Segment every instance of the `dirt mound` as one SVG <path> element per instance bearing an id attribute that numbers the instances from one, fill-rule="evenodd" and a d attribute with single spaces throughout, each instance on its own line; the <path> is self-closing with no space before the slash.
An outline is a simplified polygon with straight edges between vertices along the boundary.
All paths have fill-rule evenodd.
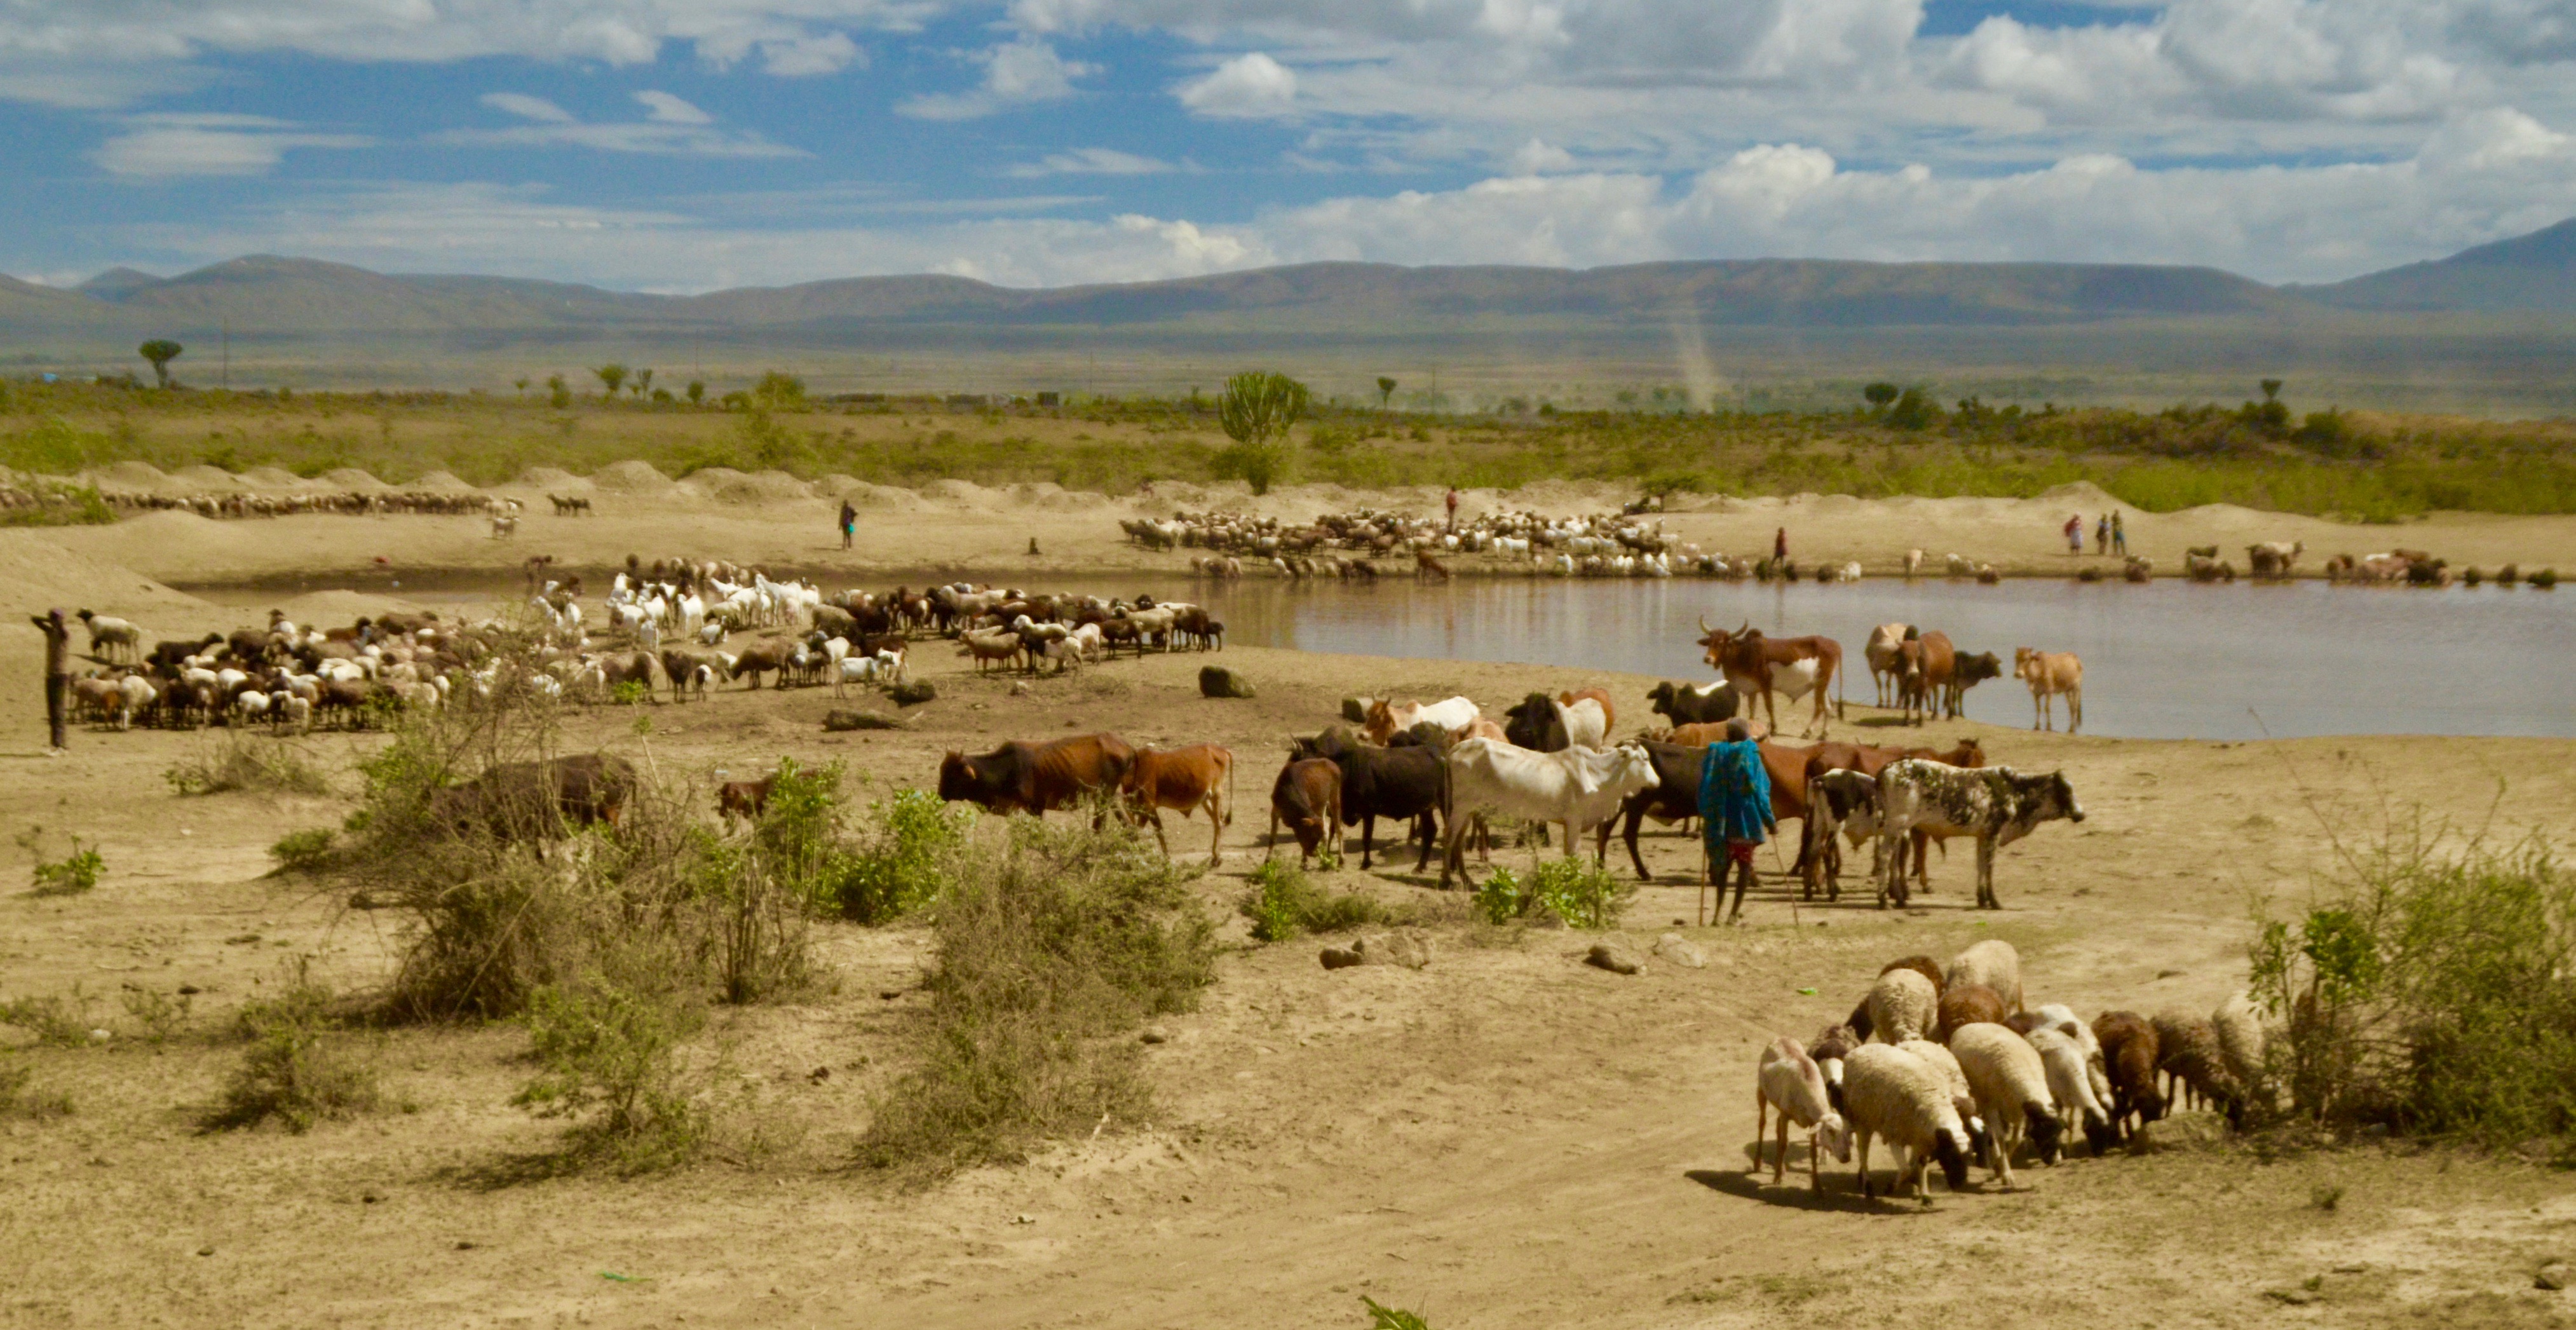
<path id="1" fill-rule="evenodd" d="M 715 467 L 693 473 L 679 486 L 717 502 L 745 505 L 813 499 L 814 493 L 808 484 L 782 471 L 772 470 L 746 474 L 729 468 Z"/>
<path id="2" fill-rule="evenodd" d="M 386 491 L 393 488 L 363 468 L 343 467 L 328 472 L 321 478 L 343 492 L 372 493 Z"/>
<path id="3" fill-rule="evenodd" d="M 900 487 L 879 485 L 843 477 L 827 477 L 824 482 L 818 482 L 818 490 L 826 485 L 833 485 L 826 497 L 837 495 L 848 498 L 853 506 L 863 511 L 920 512 L 928 507 L 919 493 Z M 835 480 L 842 482 L 833 486 Z"/>
<path id="4" fill-rule="evenodd" d="M 417 612 L 422 607 L 403 598 L 343 589 L 307 592 L 275 602 L 271 607 L 282 611 L 289 620 L 303 626 L 336 627 L 352 624 L 359 617 L 374 618 L 390 611 Z M 245 623 L 264 616 L 245 614 Z"/>
<path id="5" fill-rule="evenodd" d="M 971 482 L 957 479 L 939 479 L 922 486 L 920 491 L 923 497 L 934 502 L 962 509 L 988 511 L 995 507 L 1000 496 L 999 492 Z"/>
<path id="6" fill-rule="evenodd" d="M 172 477 L 152 465 L 140 461 L 128 460 L 90 473 L 91 482 L 106 489 L 155 493 L 173 485 Z"/>
<path id="7" fill-rule="evenodd" d="M 676 482 L 643 460 L 631 459 L 604 466 L 590 478 L 594 487 L 604 491 L 627 494 L 664 494 L 676 488 Z"/>
<path id="8" fill-rule="evenodd" d="M 171 474 L 172 479 L 180 483 L 181 487 L 191 491 L 236 491 L 244 488 L 240 480 L 233 474 L 207 464 L 200 463 L 181 468 Z"/>
<path id="9" fill-rule="evenodd" d="M 406 488 L 419 491 L 450 493 L 475 491 L 476 487 L 451 473 L 443 470 L 433 470 L 413 480 Z"/>
<path id="10" fill-rule="evenodd" d="M 543 466 L 531 466 L 521 473 L 510 485 L 515 488 L 562 493 L 589 492 L 597 488 L 594 482 L 559 468 Z"/>
<path id="11" fill-rule="evenodd" d="M 1105 496 L 1093 491 L 1068 491 L 1054 482 L 1015 483 L 1004 491 L 1011 501 L 1019 506 L 1057 512 L 1083 511 L 1105 507 L 1110 502 Z"/>
<path id="12" fill-rule="evenodd" d="M 207 608 L 206 603 L 107 559 L 77 552 L 27 531 L 0 531 L 0 580 L 11 587 L 13 598 L 33 614 L 57 605 L 69 613 L 83 607 L 136 620 L 148 626 L 178 616 L 192 619 Z M 209 525 L 194 515 L 164 512 L 150 515 Z"/>
<path id="13" fill-rule="evenodd" d="M 243 481 L 261 491 L 276 492 L 301 492 L 329 489 L 328 485 L 318 480 L 306 478 L 276 466 L 261 466 L 242 473 Z"/>

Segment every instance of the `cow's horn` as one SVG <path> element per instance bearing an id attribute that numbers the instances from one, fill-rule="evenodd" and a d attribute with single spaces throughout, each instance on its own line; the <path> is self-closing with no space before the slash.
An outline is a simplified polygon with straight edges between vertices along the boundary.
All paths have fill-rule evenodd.
<path id="1" fill-rule="evenodd" d="M 1708 623 L 1703 612 L 1699 616 L 1699 627 L 1704 636 L 1708 635 L 1714 632 Z"/>

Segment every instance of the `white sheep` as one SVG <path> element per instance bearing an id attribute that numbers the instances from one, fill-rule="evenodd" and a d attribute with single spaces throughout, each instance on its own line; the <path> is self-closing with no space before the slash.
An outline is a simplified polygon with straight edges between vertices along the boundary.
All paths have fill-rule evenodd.
<path id="1" fill-rule="evenodd" d="M 2017 951 L 2007 942 L 1990 938 L 1970 946 L 1953 959 L 1945 974 L 1946 988 L 1955 989 L 1967 984 L 1983 984 L 2005 1000 L 2009 1012 L 2019 1012 L 2025 1009 L 2024 994 L 2019 968 Z"/>
<path id="2" fill-rule="evenodd" d="M 286 724 L 300 734 L 310 730 L 313 701 L 309 696 L 287 692 L 274 703 Z"/>
<path id="3" fill-rule="evenodd" d="M 1822 1155 L 1830 1150 L 1839 1161 L 1848 1163 L 1851 1156 L 1848 1128 L 1840 1114 L 1831 1108 L 1823 1074 L 1818 1066 L 1793 1039 L 1781 1036 L 1764 1049 L 1757 1072 L 1757 1132 L 1753 1172 L 1758 1172 L 1767 1109 L 1778 1107 L 1777 1150 L 1774 1160 L 1774 1185 L 1783 1181 L 1789 1127 L 1792 1121 L 1810 1130 L 1811 1188 L 1821 1192 L 1820 1164 Z"/>
<path id="4" fill-rule="evenodd" d="M 2059 1156 L 2061 1131 L 2044 1064 L 2032 1043 L 2004 1025 L 1978 1021 L 1961 1027 L 1952 1034 L 1949 1047 L 1957 1055 L 1991 1135 L 1988 1151 L 1990 1168 L 2008 1188 L 2012 1187 L 2011 1155 L 2026 1133 L 2042 1163 L 2053 1164 Z"/>
<path id="5" fill-rule="evenodd" d="M 146 679 L 138 675 L 126 675 L 117 682 L 120 698 L 115 727 L 121 731 L 129 728 L 133 716 L 150 708 L 158 700 L 158 690 Z"/>
<path id="6" fill-rule="evenodd" d="M 1900 1042 L 1897 1047 L 1915 1055 L 1940 1071 L 1951 1090 L 1953 1103 L 1966 1130 L 1972 1157 L 1984 1155 L 1989 1141 L 1987 1130 L 1963 1069 L 1954 1054 L 1945 1046 L 1926 1039 L 1916 1038 Z"/>
<path id="7" fill-rule="evenodd" d="M 2090 1024 L 2077 1017 L 2071 1008 L 2063 1004 L 2052 1003 L 2036 1008 L 2033 1013 L 2044 1024 L 2060 1027 L 2078 1042 L 2084 1056 L 2087 1076 L 2094 1098 L 2102 1104 L 2110 1104 L 2112 1097 L 2106 1062 L 2100 1042 Z"/>
<path id="8" fill-rule="evenodd" d="M 77 614 L 87 628 L 91 656 L 110 660 L 132 660 L 140 657 L 140 630 L 137 625 L 123 619 L 97 615 L 84 608 Z"/>
<path id="9" fill-rule="evenodd" d="M 2259 1015 L 2246 994 L 2240 992 L 2230 996 L 2215 1009 L 2211 1018 L 2222 1061 L 2228 1073 L 2251 1100 L 2262 1101 L 2265 1078 L 2265 1036 Z M 2256 1102 L 2256 1107 L 2269 1108 L 2269 1103 Z"/>
<path id="10" fill-rule="evenodd" d="M 2061 1125 L 2080 1129 L 2095 1156 L 2106 1154 L 2118 1136 L 2107 1107 L 2108 1096 L 2097 1092 L 2082 1043 L 2061 1024 L 2047 1024 L 2034 1029 L 2025 1037 L 2041 1058 L 2049 1092 L 2055 1104 Z"/>
<path id="11" fill-rule="evenodd" d="M 1863 1003 L 1871 1026 L 1870 1037 L 1875 1041 L 1892 1044 L 1920 1038 L 1933 1029 L 1937 1019 L 1938 995 L 1930 979 L 1910 968 L 1895 968 L 1879 975 Z"/>
<path id="12" fill-rule="evenodd" d="M 1853 1050 L 1845 1064 L 1844 1101 L 1849 1124 L 1857 1139 L 1859 1174 L 1863 1196 L 1870 1195 L 1869 1154 L 1872 1137 L 1883 1136 L 1898 1153 L 1895 1186 L 1929 1202 L 1923 1175 L 1926 1164 L 1937 1160 L 1952 1191 L 1965 1190 L 1969 1142 L 1941 1071 L 1917 1056 L 1890 1045 L 1871 1044 Z"/>

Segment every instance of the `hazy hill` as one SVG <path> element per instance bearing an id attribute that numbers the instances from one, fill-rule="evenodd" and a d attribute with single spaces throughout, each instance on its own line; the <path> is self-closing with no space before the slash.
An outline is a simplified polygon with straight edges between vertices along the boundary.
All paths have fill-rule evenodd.
<path id="1" fill-rule="evenodd" d="M 2576 311 L 2576 218 L 2539 231 L 2467 250 L 2446 258 L 2403 266 L 2330 285 L 2308 288 L 2288 288 L 2301 296 L 2347 308 L 2418 311 Z"/>

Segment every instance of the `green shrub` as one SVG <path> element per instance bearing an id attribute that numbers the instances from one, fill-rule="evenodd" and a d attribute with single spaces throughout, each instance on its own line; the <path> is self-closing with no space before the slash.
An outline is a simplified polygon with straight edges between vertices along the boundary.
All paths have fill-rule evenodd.
<path id="1" fill-rule="evenodd" d="M 2546 590 L 2554 588 L 2558 578 L 2553 568 L 2543 568 L 2529 575 L 2527 582 L 2533 587 Z"/>
<path id="2" fill-rule="evenodd" d="M 332 791 L 327 777 L 296 746 L 230 733 L 211 750 L 203 748 L 165 769 L 164 778 L 182 796 L 205 795 L 240 790 L 253 790 L 327 797 Z"/>
<path id="3" fill-rule="evenodd" d="M 1396 921 L 1396 912 L 1363 892 L 1330 893 L 1313 883 L 1299 868 L 1282 860 L 1267 860 L 1255 871 L 1237 909 L 1251 922 L 1251 936 L 1262 943 L 1282 941 L 1304 933 L 1329 933 Z"/>
<path id="4" fill-rule="evenodd" d="M 337 834 L 332 828 L 312 828 L 289 833 L 274 843 L 268 851 L 283 872 L 318 873 L 330 867 L 336 858 Z"/>
<path id="5" fill-rule="evenodd" d="M 140 1036 L 151 1044 L 160 1045 L 184 1033 L 193 1005 L 192 995 L 184 993 L 167 993 L 138 987 L 125 989 L 121 995 L 121 1003 Z"/>
<path id="6" fill-rule="evenodd" d="M 24 1030 L 40 1044 L 57 1047 L 81 1047 L 91 1043 L 90 1032 L 98 1026 L 92 1017 L 93 1002 L 76 982 L 69 995 L 23 996 L 0 1003 L 0 1024 Z"/>
<path id="7" fill-rule="evenodd" d="M 1361 1298 L 1371 1318 L 1370 1330 L 1429 1330 L 1427 1322 L 1419 1315 L 1408 1310 L 1387 1307 L 1363 1294 Z"/>
<path id="8" fill-rule="evenodd" d="M 2339 1126 L 2379 1122 L 2405 1131 L 2501 1146 L 2576 1136 L 2576 884 L 2537 837 L 2506 850 L 2475 843 L 2456 851 L 2439 849 L 2440 832 L 2419 822 L 2390 831 L 2377 846 L 2355 855 L 2299 920 L 2263 920 L 2252 948 L 2254 998 L 2286 1031 L 2267 1050 L 2272 1077 L 2289 1090 L 2293 1110 L 2314 1122 Z"/>
<path id="9" fill-rule="evenodd" d="M 1493 925 L 1504 925 L 1520 917 L 1535 903 L 1533 896 L 1522 888 L 1516 877 L 1508 868 L 1498 867 L 1474 891 L 1474 905 L 1479 915 Z"/>
<path id="10" fill-rule="evenodd" d="M 332 992 L 310 976 L 309 963 L 300 962 L 278 995 L 245 1004 L 237 1018 L 238 1028 L 251 1041 L 206 1125 L 216 1129 L 248 1128 L 273 1117 L 292 1133 L 301 1134 L 322 1120 L 345 1118 L 374 1111 L 380 1104 L 379 1075 L 373 1063 L 353 1047 L 351 1037 L 338 1032 Z"/>
<path id="11" fill-rule="evenodd" d="M 859 1154 L 869 1166 L 935 1172 L 1018 1156 L 1039 1135 L 1095 1131 L 1111 1120 L 1133 1124 L 1151 1114 L 1150 1092 L 1137 1070 L 1133 1041 L 1107 1039 L 1153 1016 L 1190 1009 L 1213 976 L 1213 929 L 1184 886 L 1182 875 L 1136 828 L 1114 820 L 1097 831 L 1014 817 L 1005 844 L 969 857 L 929 913 L 938 955 L 927 979 L 932 1011 L 920 1035 L 919 1063 L 881 1096 Z"/>
<path id="12" fill-rule="evenodd" d="M 512 1100 L 546 1117 L 576 1117 L 567 1142 L 573 1157 L 603 1161 L 622 1171 L 637 1172 L 676 1165 L 692 1158 L 708 1139 L 708 1116 L 694 1099 L 677 1057 L 681 1043 L 703 1026 L 704 1008 L 657 979 L 665 967 L 629 959 L 617 976 L 596 972 L 576 982 L 539 988 L 523 1016 L 539 1071 Z"/>
<path id="13" fill-rule="evenodd" d="M 33 891 L 36 896 L 45 897 L 83 894 L 95 888 L 103 872 L 103 860 L 94 844 L 87 844 L 75 835 L 70 838 L 71 850 L 62 860 L 46 861 L 39 856 L 32 869 Z M 19 842 L 32 850 L 39 829 L 32 828 Z"/>
<path id="14" fill-rule="evenodd" d="M 1579 854 L 1569 858 L 1543 857 L 1529 890 L 1536 904 L 1572 928 L 1597 930 L 1615 928 L 1637 891 L 1634 882 L 1614 876 Z"/>
<path id="15" fill-rule="evenodd" d="M 870 806 L 868 826 L 849 855 L 838 882 L 838 908 L 843 915 L 863 923 L 876 923 L 909 914 L 932 902 L 965 845 L 976 814 L 969 806 L 948 804 L 931 791 L 905 788 Z"/>
<path id="16" fill-rule="evenodd" d="M 69 1116 L 73 1113 L 72 1100 L 67 1093 L 43 1090 L 34 1085 L 34 1068 L 15 1058 L 0 1055 L 0 1118 L 21 1118 L 43 1121 Z"/>

